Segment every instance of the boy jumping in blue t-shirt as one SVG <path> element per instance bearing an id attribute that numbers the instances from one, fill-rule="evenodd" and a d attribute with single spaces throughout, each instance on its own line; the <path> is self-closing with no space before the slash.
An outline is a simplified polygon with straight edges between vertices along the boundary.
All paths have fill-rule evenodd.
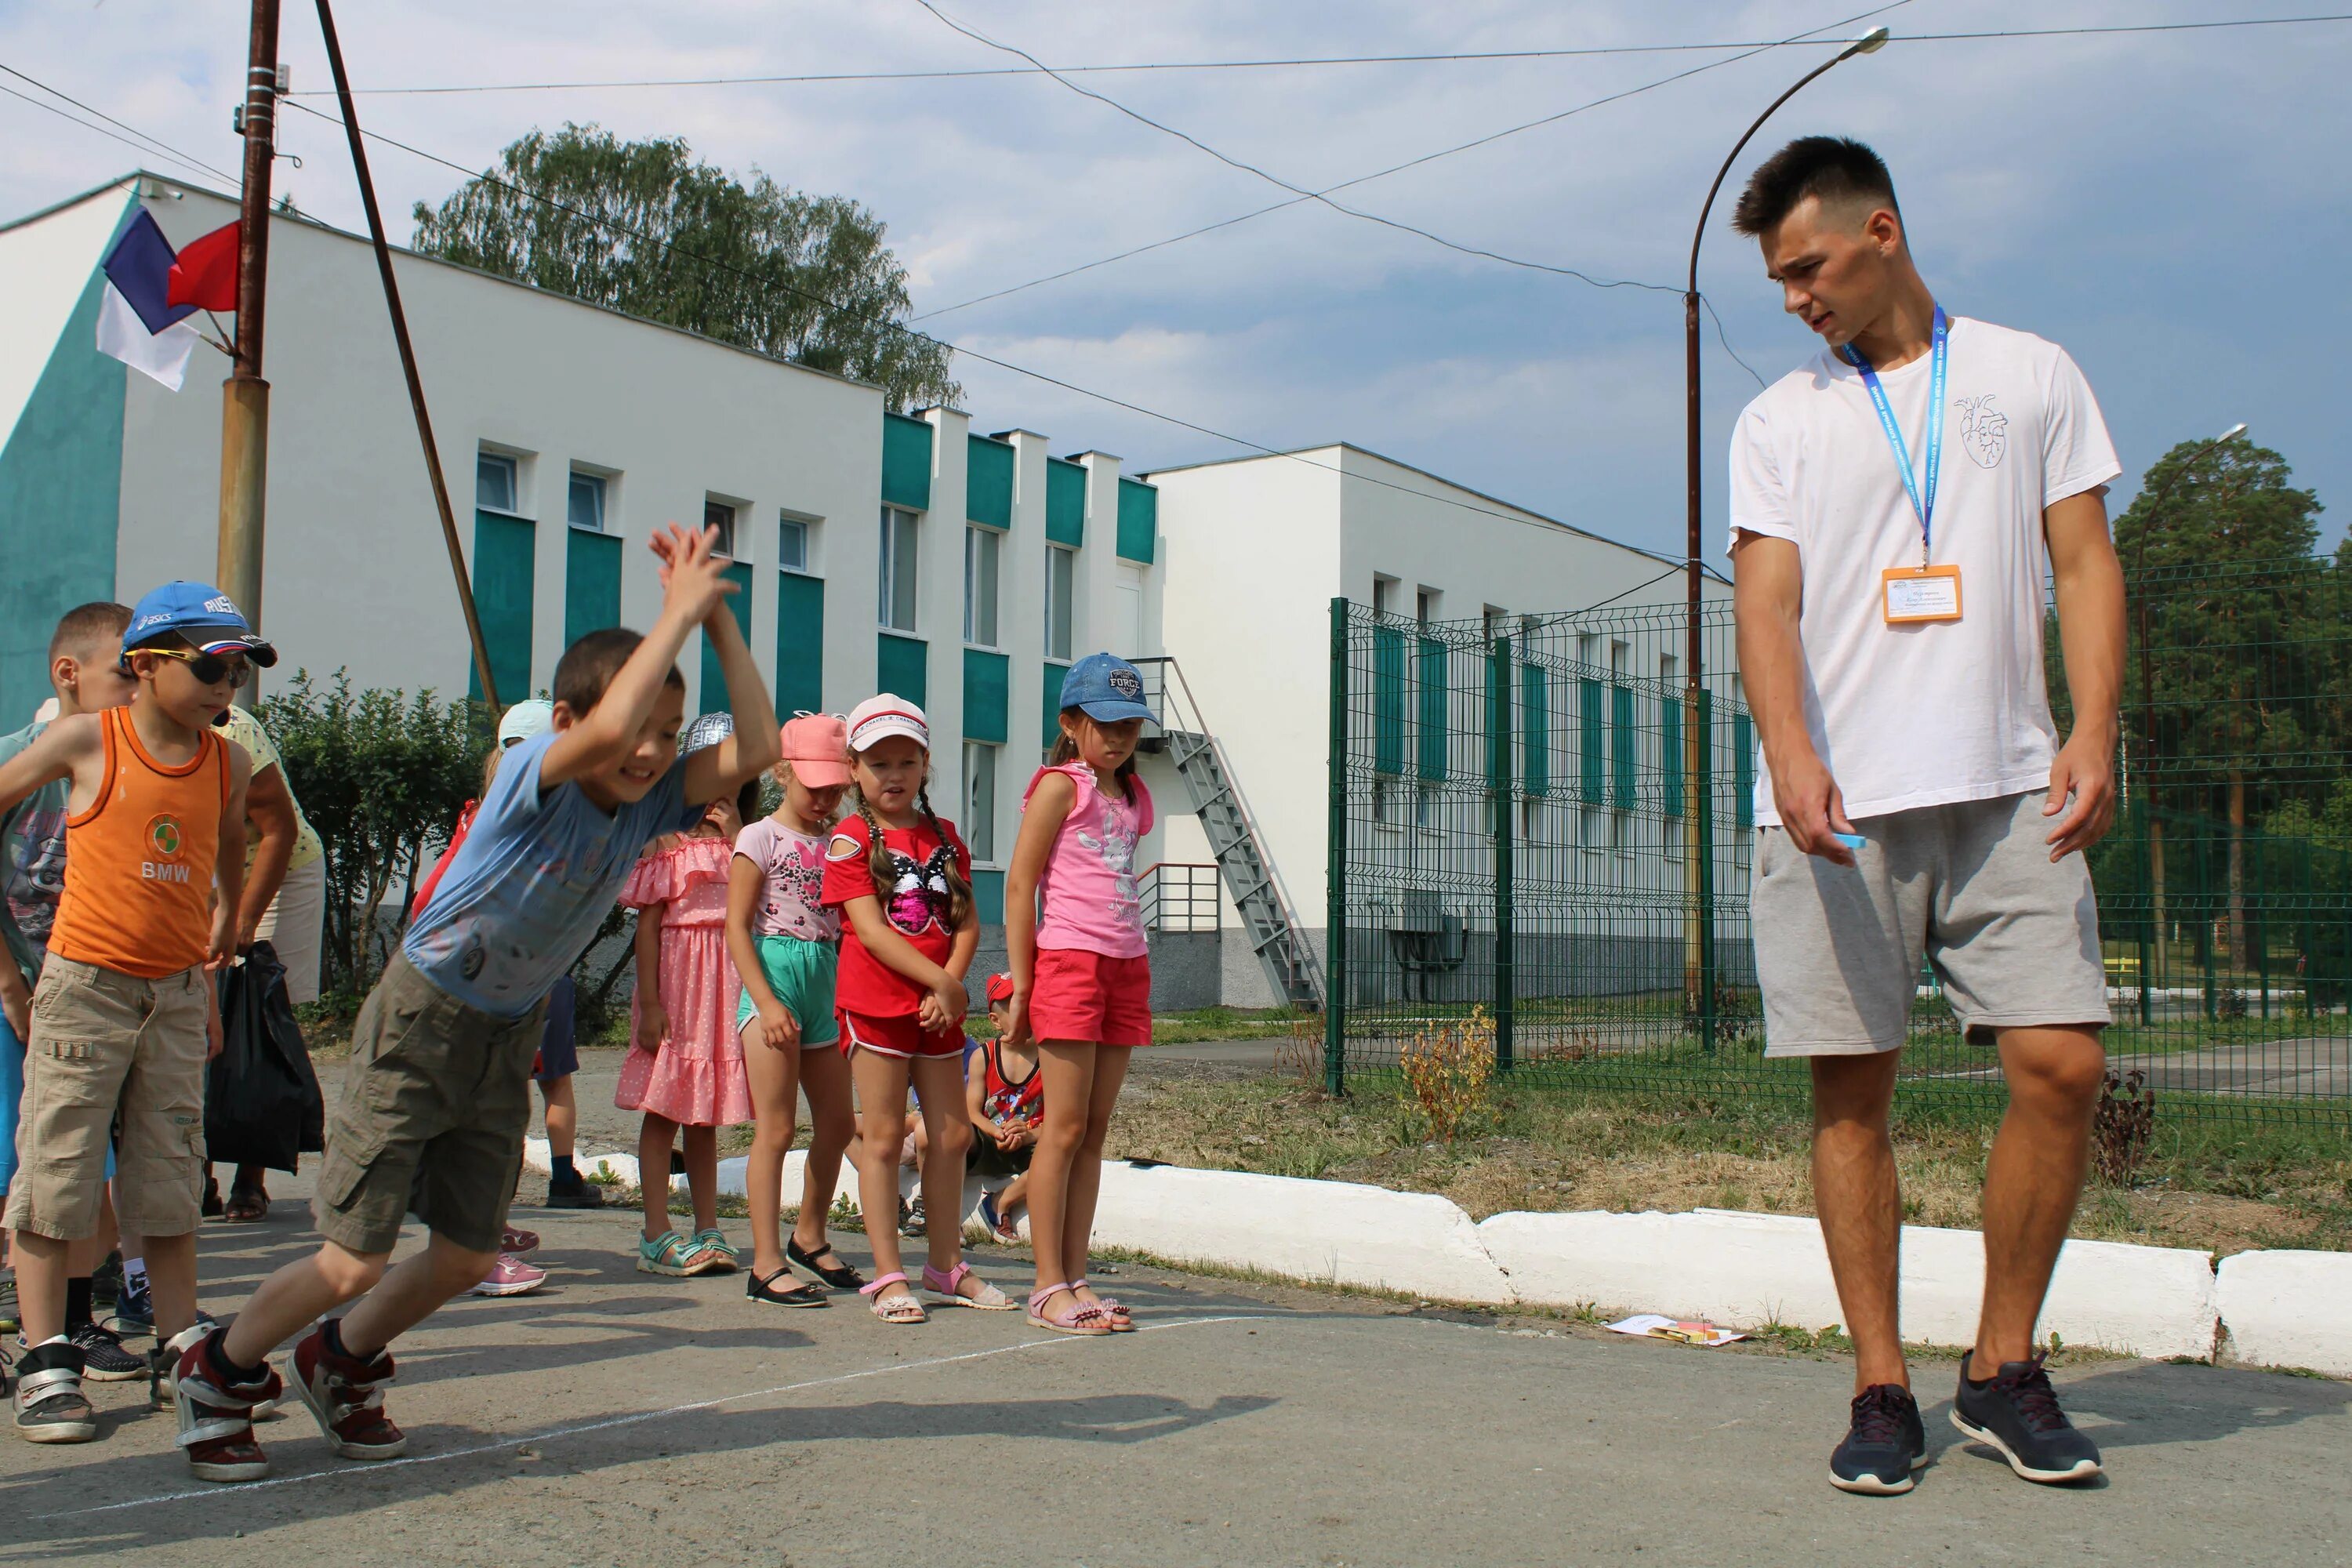
<path id="1" fill-rule="evenodd" d="M 368 1460 L 398 1457 L 407 1439 L 382 1409 L 382 1387 L 394 1376 L 389 1344 L 492 1269 L 518 1174 L 529 1113 L 530 1074 L 551 986 L 593 934 L 646 842 L 700 821 L 705 805 L 761 774 L 779 759 L 778 721 L 726 597 L 735 591 L 714 555 L 716 530 L 690 533 L 674 524 L 652 542 L 663 562 L 664 611 L 647 637 L 618 628 L 589 634 L 568 648 L 555 669 L 553 731 L 510 749 L 428 909 L 415 921 L 358 1017 L 343 1094 L 331 1119 L 313 1211 L 324 1245 L 266 1279 L 226 1330 L 193 1329 L 171 1342 L 182 1446 L 199 1479 L 244 1481 L 268 1474 L 268 1460 L 252 1435 L 251 1410 L 283 1386 L 266 1359 L 277 1346 L 332 1309 L 358 1299 L 349 1313 L 325 1321 L 294 1347 L 288 1377 L 340 1456 Z M 674 661 L 698 625 L 718 656 L 736 725 L 732 737 L 678 759 L 685 689 Z M 431 1230 L 428 1247 L 386 1272 L 404 1215 L 413 1211 Z"/>

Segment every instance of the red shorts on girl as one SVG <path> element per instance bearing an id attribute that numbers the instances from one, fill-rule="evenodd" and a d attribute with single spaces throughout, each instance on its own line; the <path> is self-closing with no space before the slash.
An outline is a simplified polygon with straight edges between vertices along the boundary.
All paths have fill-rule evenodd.
<path id="1" fill-rule="evenodd" d="M 1029 1006 L 1029 1025 L 1037 1039 L 1139 1047 L 1151 1044 L 1150 981 L 1149 956 L 1115 957 L 1083 949 L 1041 949 L 1035 955 Z"/>
<path id="2" fill-rule="evenodd" d="M 879 1017 L 835 1010 L 840 1030 L 840 1048 L 846 1058 L 859 1048 L 898 1058 L 960 1058 L 965 1042 L 961 1026 L 936 1033 L 925 1033 L 914 1014 Z"/>

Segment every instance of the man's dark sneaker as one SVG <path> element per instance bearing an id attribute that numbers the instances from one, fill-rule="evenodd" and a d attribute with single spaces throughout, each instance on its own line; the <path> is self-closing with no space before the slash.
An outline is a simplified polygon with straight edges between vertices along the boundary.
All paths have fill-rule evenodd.
<path id="1" fill-rule="evenodd" d="M 2017 1476 L 2032 1481 L 2052 1484 L 2085 1480 L 2101 1473 L 2101 1458 L 2095 1444 L 2068 1422 L 2043 1366 L 2046 1352 L 2025 1361 L 2002 1363 L 1994 1378 L 1981 1383 L 1970 1379 L 1970 1352 L 1963 1355 L 1959 1384 L 1951 1413 L 1952 1424 L 1966 1436 L 1997 1448 Z"/>
<path id="2" fill-rule="evenodd" d="M 928 1224 L 923 1197 L 919 1194 L 910 1201 L 901 1198 L 899 1233 L 903 1237 L 919 1239 L 927 1237 Z"/>
<path id="3" fill-rule="evenodd" d="M 91 1279 L 91 1299 L 93 1306 L 100 1308 L 110 1307 L 118 1302 L 124 1281 L 122 1254 L 117 1250 L 110 1253 L 93 1271 Z"/>
<path id="4" fill-rule="evenodd" d="M 1896 1384 L 1873 1384 L 1853 1399 L 1849 1434 L 1832 1453 L 1832 1485 L 1847 1492 L 1868 1495 L 1899 1495 L 1914 1489 L 1914 1472 L 1927 1463 L 1924 1427 L 1916 1402 L 1907 1390 Z"/>
<path id="5" fill-rule="evenodd" d="M 173 1337 L 158 1353 L 171 1359 L 172 1404 L 176 1407 L 180 1446 L 185 1451 L 194 1476 L 213 1482 L 258 1479 L 268 1473 L 268 1461 L 251 1431 L 256 1405 L 274 1400 L 283 1392 L 279 1375 L 265 1364 L 255 1375 L 240 1380 L 230 1372 L 220 1350 L 225 1331 L 206 1323 L 199 1323 Z"/>
<path id="6" fill-rule="evenodd" d="M 98 1433 L 94 1409 L 81 1392 L 82 1352 L 71 1343 L 52 1341 L 25 1352 L 16 1364 L 16 1383 L 13 1396 L 15 1424 L 21 1436 L 35 1443 L 63 1443 L 92 1440 Z"/>
<path id="7" fill-rule="evenodd" d="M 605 1199 L 602 1190 L 583 1178 L 562 1185 L 551 1184 L 547 1204 L 548 1207 L 564 1209 L 597 1209 L 604 1206 Z"/>
<path id="8" fill-rule="evenodd" d="M 146 1276 L 142 1274 L 134 1279 L 126 1279 L 112 1313 L 105 1320 L 105 1326 L 122 1338 L 142 1338 L 153 1334 L 152 1289 Z"/>
<path id="9" fill-rule="evenodd" d="M 394 1363 L 388 1352 L 380 1352 L 372 1361 L 360 1361 L 330 1343 L 331 1320 L 299 1342 L 290 1362 L 296 1390 L 339 1456 L 371 1460 L 396 1458 L 405 1450 L 405 1436 L 383 1411 L 383 1386 L 395 1377 Z"/>

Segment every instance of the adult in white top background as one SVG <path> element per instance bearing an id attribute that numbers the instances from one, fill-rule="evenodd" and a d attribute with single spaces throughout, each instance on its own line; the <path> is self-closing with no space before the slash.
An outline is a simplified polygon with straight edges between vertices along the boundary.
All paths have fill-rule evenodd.
<path id="1" fill-rule="evenodd" d="M 1934 964 L 1968 1039 L 1996 1046 L 2011 1100 L 1990 1158 L 1982 1202 L 1987 1271 L 1981 1322 L 1953 1405 L 1953 1422 L 2033 1481 L 2079 1480 L 2099 1473 L 2098 1451 L 2064 1416 L 2034 1349 L 2034 1324 L 2080 1193 L 2105 1058 L 2099 1032 L 2108 1018 L 2086 850 L 2111 825 L 2124 620 L 2122 577 L 2107 528 L 2103 488 L 2121 471 L 2088 384 L 2064 351 L 2033 335 L 1947 313 L 1918 272 L 1885 164 L 1858 142 L 1807 136 L 1759 166 L 1736 208 L 1734 227 L 1756 239 L 1787 310 L 1821 337 L 1823 353 L 1756 397 L 1732 439 L 1730 507 L 1739 659 L 1761 754 L 1751 908 L 1769 1056 L 1810 1058 L 1815 1100 L 1814 1184 L 1824 1238 L 1856 1355 L 1856 1395 L 1831 1479 L 1848 1492 L 1906 1492 L 1927 1455 L 1898 1334 L 1900 1200 L 1887 1121 L 1922 958 Z M 2075 728 L 2061 743 L 2050 714 L 2042 658 L 2044 571 L 2053 578 Z"/>

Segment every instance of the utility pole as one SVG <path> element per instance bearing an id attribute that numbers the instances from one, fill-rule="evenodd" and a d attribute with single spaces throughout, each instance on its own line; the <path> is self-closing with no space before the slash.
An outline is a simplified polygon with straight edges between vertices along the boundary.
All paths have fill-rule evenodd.
<path id="1" fill-rule="evenodd" d="M 241 111 L 244 151 L 239 231 L 236 319 L 231 374 L 224 384 L 222 457 L 216 582 L 257 629 L 261 623 L 269 386 L 262 375 L 268 249 L 278 78 L 278 0 L 252 0 L 246 91 Z"/>

